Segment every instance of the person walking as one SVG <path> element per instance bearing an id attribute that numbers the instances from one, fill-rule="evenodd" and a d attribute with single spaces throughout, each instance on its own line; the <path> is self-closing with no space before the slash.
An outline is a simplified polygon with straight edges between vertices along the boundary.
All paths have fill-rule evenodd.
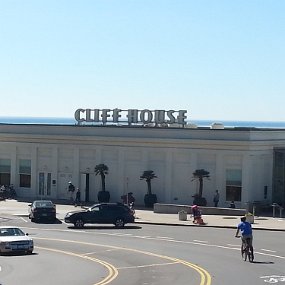
<path id="1" fill-rule="evenodd" d="M 218 207 L 219 199 L 220 197 L 219 192 L 217 189 L 216 192 L 215 192 L 213 200 L 215 208 L 216 207 Z"/>

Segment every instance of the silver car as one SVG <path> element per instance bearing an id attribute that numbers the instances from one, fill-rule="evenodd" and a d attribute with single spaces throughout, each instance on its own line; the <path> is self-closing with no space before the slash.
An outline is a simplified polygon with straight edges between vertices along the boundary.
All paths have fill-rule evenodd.
<path id="1" fill-rule="evenodd" d="M 0 229 L 0 254 L 7 253 L 21 252 L 25 253 L 32 254 L 34 247 L 33 240 L 19 228 L 18 227 L 6 226 L 1 226 Z"/>

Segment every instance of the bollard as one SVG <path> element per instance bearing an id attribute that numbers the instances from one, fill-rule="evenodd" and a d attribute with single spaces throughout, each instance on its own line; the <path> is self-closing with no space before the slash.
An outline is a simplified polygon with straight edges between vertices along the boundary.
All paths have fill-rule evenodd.
<path id="1" fill-rule="evenodd" d="M 178 212 L 179 218 L 179 220 L 184 221 L 188 220 L 187 219 L 187 212 L 184 210 L 182 210 Z"/>

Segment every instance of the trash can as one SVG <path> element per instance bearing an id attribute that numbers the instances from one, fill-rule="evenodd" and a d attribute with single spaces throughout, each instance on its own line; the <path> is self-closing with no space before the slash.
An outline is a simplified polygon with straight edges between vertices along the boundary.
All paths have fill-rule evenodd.
<path id="1" fill-rule="evenodd" d="M 254 215 L 250 213 L 248 213 L 244 216 L 246 216 L 246 221 L 250 223 L 251 224 L 255 223 L 254 222 Z"/>
<path id="2" fill-rule="evenodd" d="M 187 219 L 187 212 L 184 210 L 182 210 L 178 212 L 179 216 L 179 220 L 184 221 L 188 220 Z"/>

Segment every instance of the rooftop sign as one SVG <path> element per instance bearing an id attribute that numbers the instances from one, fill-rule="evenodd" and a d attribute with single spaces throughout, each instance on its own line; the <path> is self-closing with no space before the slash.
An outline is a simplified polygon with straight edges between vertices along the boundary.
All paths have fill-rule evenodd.
<path id="1" fill-rule="evenodd" d="M 129 125 L 136 124 L 140 124 L 144 125 L 154 123 L 155 125 L 170 124 L 174 124 L 185 125 L 186 116 L 187 110 L 181 110 L 177 111 L 171 110 L 166 111 L 164 110 L 153 110 L 143 109 L 145 110 L 132 109 L 124 110 L 115 108 L 117 109 L 77 109 L 74 115 L 75 119 L 79 124 L 84 123 L 103 123 L 104 125 L 110 123 L 126 123 Z"/>

